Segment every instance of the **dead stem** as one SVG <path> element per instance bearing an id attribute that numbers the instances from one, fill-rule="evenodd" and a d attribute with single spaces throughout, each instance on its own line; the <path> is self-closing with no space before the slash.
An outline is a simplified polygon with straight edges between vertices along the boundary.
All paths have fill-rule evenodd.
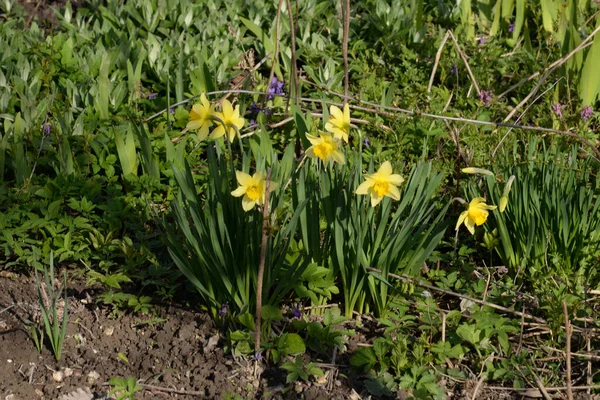
<path id="1" fill-rule="evenodd" d="M 562 304 L 565 323 L 566 337 L 566 356 L 567 390 L 567 395 L 569 400 L 573 400 L 572 382 L 571 373 L 572 373 L 571 368 L 571 329 L 566 301 L 563 300 Z"/>
<path id="2" fill-rule="evenodd" d="M 260 254 L 259 266 L 257 279 L 256 308 L 256 318 L 255 341 L 255 356 L 260 352 L 262 305 L 262 292 L 264 272 L 266 257 L 266 252 L 268 232 L 269 206 L 270 184 L 271 171 L 268 167 L 267 172 L 265 194 L 265 198 L 262 213 L 263 217 L 262 232 Z"/>

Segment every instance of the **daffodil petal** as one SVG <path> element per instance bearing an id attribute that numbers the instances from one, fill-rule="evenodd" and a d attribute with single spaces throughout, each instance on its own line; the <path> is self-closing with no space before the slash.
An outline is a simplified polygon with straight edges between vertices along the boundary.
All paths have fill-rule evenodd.
<path id="1" fill-rule="evenodd" d="M 334 161 L 341 165 L 344 165 L 346 161 L 345 157 L 343 153 L 339 151 L 334 151 L 332 154 Z"/>
<path id="2" fill-rule="evenodd" d="M 467 228 L 472 235 L 476 234 L 475 233 L 475 229 L 474 222 L 471 218 L 467 217 L 464 223 Z"/>
<path id="3" fill-rule="evenodd" d="M 330 115 L 334 117 L 336 119 L 342 119 L 344 116 L 342 112 L 339 107 L 335 106 L 336 105 L 331 105 L 330 108 Z"/>
<path id="4" fill-rule="evenodd" d="M 200 128 L 204 125 L 205 122 L 199 119 L 193 119 L 188 122 L 186 126 L 186 129 L 191 130 L 196 130 Z"/>
<path id="5" fill-rule="evenodd" d="M 372 207 L 375 207 L 382 201 L 383 197 L 380 197 L 376 195 L 372 192 L 371 195 L 371 203 Z"/>
<path id="6" fill-rule="evenodd" d="M 248 188 L 244 186 L 240 186 L 230 193 L 232 194 L 231 195 L 235 197 L 239 197 L 245 194 L 246 194 L 247 189 Z"/>
<path id="7" fill-rule="evenodd" d="M 308 134 L 306 134 L 306 137 L 312 145 L 316 145 L 320 143 L 321 141 L 322 140 L 318 137 Z"/>
<path id="8" fill-rule="evenodd" d="M 388 191 L 387 196 L 391 198 L 396 201 L 400 199 L 400 192 L 398 188 L 396 186 L 390 185 L 388 189 Z"/>
<path id="9" fill-rule="evenodd" d="M 393 174 L 389 176 L 388 181 L 390 183 L 396 186 L 400 186 L 405 180 L 401 175 L 397 174 Z"/>
<path id="10" fill-rule="evenodd" d="M 220 115 L 230 116 L 234 113 L 233 108 L 231 103 L 229 100 L 225 99 L 222 103 L 222 114 Z"/>
<path id="11" fill-rule="evenodd" d="M 201 104 L 205 107 L 205 108 L 210 109 L 211 105 L 207 98 L 205 94 L 203 93 L 200 97 Z"/>
<path id="12" fill-rule="evenodd" d="M 253 185 L 255 181 L 254 180 L 250 175 L 242 171 L 236 171 L 236 178 L 240 186 L 248 186 Z"/>
<path id="13" fill-rule="evenodd" d="M 469 208 L 473 207 L 477 207 L 479 203 L 485 202 L 485 199 L 481 197 L 477 197 L 472 200 L 469 205 Z"/>
<path id="14" fill-rule="evenodd" d="M 356 190 L 355 193 L 361 195 L 365 195 L 369 193 L 369 189 L 373 186 L 373 182 L 368 180 L 366 180 L 366 181 L 360 184 Z"/>
<path id="15" fill-rule="evenodd" d="M 199 130 L 197 132 L 198 139 L 201 141 L 205 140 L 208 136 L 209 132 L 209 124 L 203 124 Z"/>
<path id="16" fill-rule="evenodd" d="M 245 212 L 249 211 L 255 206 L 256 202 L 251 200 L 246 196 L 244 196 L 244 198 L 242 200 L 242 206 Z"/>
<path id="17" fill-rule="evenodd" d="M 225 135 L 225 130 L 222 124 L 218 123 L 217 126 L 213 131 L 210 136 L 211 139 L 217 139 Z"/>
<path id="18" fill-rule="evenodd" d="M 381 166 L 377 173 L 379 175 L 383 175 L 387 177 L 388 176 L 392 175 L 392 167 L 390 162 L 389 161 L 385 161 Z"/>
<path id="19" fill-rule="evenodd" d="M 468 214 L 468 211 L 465 211 L 461 213 L 457 222 L 455 230 L 458 230 L 463 222 L 464 222 Z"/>

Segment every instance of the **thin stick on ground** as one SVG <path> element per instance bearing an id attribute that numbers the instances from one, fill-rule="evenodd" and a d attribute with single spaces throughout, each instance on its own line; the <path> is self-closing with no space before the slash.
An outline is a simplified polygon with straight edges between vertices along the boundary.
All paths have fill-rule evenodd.
<path id="1" fill-rule="evenodd" d="M 259 265 L 257 279 L 256 310 L 255 349 L 255 354 L 258 360 L 258 354 L 260 350 L 261 340 L 260 341 L 261 333 L 262 303 L 262 292 L 264 272 L 266 257 L 267 238 L 268 234 L 269 203 L 271 170 L 270 167 L 267 171 L 265 194 L 265 198 L 262 213 L 263 218 L 262 231 Z"/>
<path id="2" fill-rule="evenodd" d="M 538 387 L 541 393 L 546 400 L 552 400 L 552 399 L 548 392 L 541 381 L 538 376 L 534 374 L 534 377 L 536 384 Z"/>
<path id="3" fill-rule="evenodd" d="M 347 103 L 349 95 L 349 78 L 348 55 L 349 29 L 350 11 L 350 0 L 340 0 L 342 13 L 343 27 L 343 48 L 344 78 L 344 90 L 345 98 L 343 102 L 345 106 L 346 102 Z"/>
<path id="4" fill-rule="evenodd" d="M 567 396 L 569 400 L 573 400 L 573 396 L 571 374 L 572 373 L 571 366 L 571 329 L 566 301 L 562 300 L 562 304 L 565 323 L 566 337 L 566 363 L 567 385 Z"/>
<path id="5" fill-rule="evenodd" d="M 275 46 L 274 54 L 272 63 L 267 84 L 267 90 L 269 87 L 274 76 L 275 70 L 278 60 L 280 49 L 280 25 L 281 11 L 283 3 L 283 0 L 279 0 L 277 12 L 276 23 L 275 27 L 276 31 Z M 263 109 L 268 97 L 267 91 L 263 94 L 263 99 L 261 103 L 261 109 Z"/>
<path id="6" fill-rule="evenodd" d="M 432 88 L 433 83 L 437 69 L 441 56 L 443 49 L 449 37 L 449 31 L 447 31 L 436 53 L 434 65 L 431 74 L 427 90 L 427 93 L 430 93 Z"/>
<path id="7" fill-rule="evenodd" d="M 299 82 L 297 74 L 296 65 L 296 36 L 294 20 L 293 13 L 290 0 L 286 0 L 287 5 L 288 9 L 289 19 L 291 38 L 291 51 L 292 55 L 291 60 L 291 71 L 290 88 L 293 87 L 296 104 L 298 106 L 300 101 L 299 94 Z M 290 98 L 288 96 L 288 104 Z"/>
<path id="8" fill-rule="evenodd" d="M 474 76 L 471 70 L 468 62 L 466 56 L 460 47 L 457 41 L 452 32 L 452 31 L 448 30 L 447 32 L 448 32 L 450 36 L 453 41 L 456 48 L 465 66 L 478 95 L 480 94 L 480 89 Z"/>

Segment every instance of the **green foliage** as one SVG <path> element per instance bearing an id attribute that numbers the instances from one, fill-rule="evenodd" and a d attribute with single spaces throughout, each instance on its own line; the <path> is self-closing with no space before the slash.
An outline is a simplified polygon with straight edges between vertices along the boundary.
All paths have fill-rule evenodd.
<path id="1" fill-rule="evenodd" d="M 115 377 L 110 379 L 109 383 L 113 388 L 108 392 L 112 395 L 117 395 L 116 400 L 121 400 L 125 399 L 134 400 L 135 398 L 135 393 L 141 391 L 143 388 L 137 384 L 137 380 L 133 377 L 123 378 Z"/>
<path id="2" fill-rule="evenodd" d="M 503 213 L 498 210 L 493 211 L 494 219 L 488 230 L 494 236 L 498 236 L 501 244 L 495 248 L 506 266 L 517 273 L 525 272 L 534 280 L 546 274 L 551 270 L 567 282 L 580 287 L 584 280 L 594 277 L 593 261 L 600 253 L 600 201 L 596 195 L 600 187 L 600 180 L 593 174 L 594 168 L 590 162 L 578 160 L 576 147 L 567 154 L 557 153 L 554 148 L 549 148 L 533 139 L 526 148 L 520 150 L 516 143 L 512 152 L 506 155 L 506 162 L 499 165 L 497 174 L 502 177 L 515 176 L 508 196 L 508 207 Z M 499 199 L 502 187 L 497 184 L 494 177 L 486 177 L 486 190 L 493 199 Z M 476 190 L 472 184 L 472 194 Z"/>
<path id="3" fill-rule="evenodd" d="M 168 231 L 169 249 L 175 263 L 181 271 L 194 285 L 211 308 L 213 315 L 228 301 L 235 313 L 254 309 L 256 296 L 256 277 L 259 261 L 260 245 L 263 221 L 262 214 L 256 210 L 244 211 L 238 199 L 232 196 L 235 173 L 234 162 L 219 151 L 209 148 L 207 154 L 210 179 L 203 197 L 197 194 L 190 168 L 187 164 L 182 170 L 173 163 L 172 167 L 180 189 L 177 201 L 172 204 L 177 228 L 184 238 L 183 244 L 178 232 L 165 221 L 165 227 Z M 299 215 L 305 203 L 299 204 L 294 210 L 285 205 L 281 189 L 271 195 L 271 207 L 270 235 L 267 244 L 264 287 L 268 290 L 262 294 L 266 304 L 277 305 L 290 292 L 308 264 L 301 257 L 289 263 L 286 257 L 291 238 L 295 235 Z M 271 180 L 283 186 L 290 177 L 293 170 L 293 147 L 289 146 L 281 161 L 276 153 L 264 152 L 256 160 L 256 171 L 263 171 L 271 167 Z M 250 159 L 248 153 L 242 153 L 241 170 L 249 171 Z M 269 139 L 265 137 L 260 138 L 263 146 Z M 271 161 L 270 165 L 266 164 L 268 155 Z"/>
<path id="4" fill-rule="evenodd" d="M 62 318 L 59 318 L 59 305 L 62 289 L 55 290 L 54 271 L 54 258 L 51 252 L 49 269 L 45 265 L 41 268 L 36 265 L 35 271 L 38 293 L 38 298 L 41 311 L 43 326 L 43 331 L 48 339 L 53 353 L 57 361 L 61 359 L 68 321 L 68 305 L 66 288 L 67 278 L 66 270 L 64 273 L 64 280 L 63 284 L 64 292 L 64 296 L 62 300 Z M 41 344 L 44 340 L 44 334 L 33 326 L 30 330 L 37 348 L 41 353 Z M 44 275 L 44 279 L 43 284 L 38 275 L 38 269 L 43 269 Z"/>
<path id="5" fill-rule="evenodd" d="M 286 382 L 289 383 L 297 381 L 299 378 L 306 382 L 310 381 L 310 377 L 316 378 L 324 376 L 324 373 L 322 369 L 316 366 L 314 362 L 305 363 L 301 357 L 296 357 L 294 362 L 286 362 L 279 367 L 286 370 L 289 372 L 286 378 Z"/>
<path id="6" fill-rule="evenodd" d="M 309 349 L 323 356 L 329 355 L 331 350 L 335 348 L 342 349 L 347 342 L 347 338 L 355 335 L 355 330 L 340 329 L 341 325 L 348 320 L 342 316 L 341 317 L 339 308 L 334 308 L 325 311 L 322 322 L 316 321 L 308 322 L 304 320 L 294 320 L 292 325 L 299 333 L 304 334 L 304 341 Z"/>
<path id="7" fill-rule="evenodd" d="M 233 355 L 262 355 L 276 363 L 290 355 L 296 355 L 304 353 L 306 349 L 305 343 L 301 336 L 295 333 L 287 333 L 276 334 L 271 325 L 278 322 L 283 318 L 280 310 L 268 305 L 263 306 L 262 319 L 261 341 L 262 349 L 254 349 L 254 337 L 257 333 L 255 330 L 255 322 L 251 314 L 245 313 L 238 316 L 236 322 L 244 328 L 233 331 L 229 331 L 228 337 Z"/>
<path id="8" fill-rule="evenodd" d="M 388 307 L 388 293 L 394 291 L 386 279 L 388 273 L 416 275 L 425 261 L 442 238 L 445 228 L 442 221 L 448 206 L 439 207 L 435 197 L 443 178 L 441 174 L 434 172 L 431 163 L 422 163 L 415 166 L 401 189 L 401 200 L 395 208 L 389 198 L 385 198 L 378 207 L 372 208 L 368 196 L 356 196 L 355 191 L 362 179 L 361 165 L 359 156 L 354 168 L 340 167 L 340 175 L 334 175 L 332 171 L 323 171 L 319 180 L 322 190 L 319 200 L 324 206 L 333 248 L 331 257 L 334 268 L 339 271 L 344 295 L 346 316 L 350 317 L 353 310 L 361 313 L 372 307 L 377 315 L 385 315 Z M 365 271 L 366 267 L 374 267 L 382 272 L 377 274 Z M 373 172 L 372 162 L 369 171 Z"/>

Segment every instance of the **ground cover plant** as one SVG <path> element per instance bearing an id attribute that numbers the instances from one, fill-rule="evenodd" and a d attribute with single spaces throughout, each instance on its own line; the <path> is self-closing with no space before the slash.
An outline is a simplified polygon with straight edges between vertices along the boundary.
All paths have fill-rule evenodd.
<path id="1" fill-rule="evenodd" d="M 371 398 L 580 398 L 598 394 L 598 309 L 600 248 L 599 148 L 597 102 L 600 91 L 600 24 L 598 2 L 553 1 L 433 2 L 410 0 L 391 5 L 382 0 L 229 1 L 87 1 L 32 4 L 8 0 L 0 4 L 0 357 L 0 393 L 8 398 L 93 398 L 94 394 L 123 398 Z"/>

